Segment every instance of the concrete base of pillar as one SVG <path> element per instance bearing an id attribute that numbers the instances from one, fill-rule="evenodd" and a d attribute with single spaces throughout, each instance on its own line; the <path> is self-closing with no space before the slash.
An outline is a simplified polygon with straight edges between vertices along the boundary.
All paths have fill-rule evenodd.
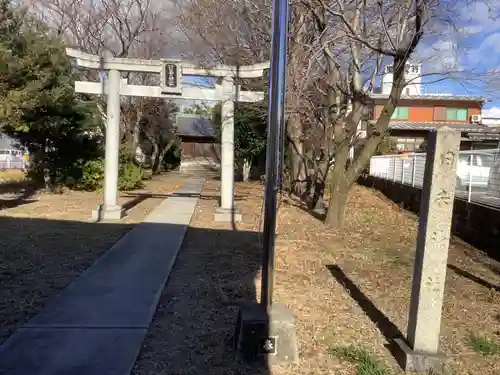
<path id="1" fill-rule="evenodd" d="M 242 222 L 242 215 L 238 210 L 237 208 L 229 209 L 224 209 L 226 208 L 219 207 L 216 211 L 214 217 L 215 221 L 218 222 L 233 222 L 238 223 Z"/>
<path id="2" fill-rule="evenodd" d="M 235 335 L 235 353 L 237 358 L 249 363 L 262 363 L 266 365 L 281 364 L 292 364 L 298 362 L 298 351 L 293 313 L 286 306 L 278 304 L 274 304 L 267 308 L 260 304 L 255 304 L 243 307 L 240 309 Z"/>
<path id="3" fill-rule="evenodd" d="M 97 221 L 118 221 L 122 219 L 125 215 L 125 211 L 121 205 L 111 206 L 100 205 L 96 209 L 92 211 L 92 220 Z"/>
<path id="4" fill-rule="evenodd" d="M 417 352 L 410 348 L 408 344 L 402 339 L 395 339 L 391 344 L 391 350 L 396 360 L 405 372 L 428 374 L 428 373 L 439 374 L 444 373 L 447 359 L 444 355 L 439 353 L 437 354 Z"/>

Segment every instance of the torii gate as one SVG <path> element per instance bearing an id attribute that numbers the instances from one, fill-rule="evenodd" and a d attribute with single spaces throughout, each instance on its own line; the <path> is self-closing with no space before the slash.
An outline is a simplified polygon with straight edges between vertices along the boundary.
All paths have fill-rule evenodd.
<path id="1" fill-rule="evenodd" d="M 255 102 L 263 100 L 264 96 L 262 92 L 239 91 L 238 86 L 234 84 L 234 78 L 258 78 L 263 76 L 263 71 L 269 68 L 269 62 L 248 66 L 220 66 L 206 69 L 183 63 L 178 60 L 152 60 L 106 57 L 88 54 L 74 49 L 66 48 L 67 55 L 76 59 L 76 65 L 83 68 L 108 71 L 107 80 L 102 83 L 81 81 L 75 82 L 75 91 L 80 93 L 97 94 L 107 94 L 107 119 L 105 141 L 105 164 L 104 203 L 93 212 L 93 218 L 97 220 L 120 220 L 124 214 L 122 206 L 118 204 L 118 180 L 120 135 L 120 95 L 190 100 L 222 101 L 221 110 L 222 125 L 221 156 L 221 205 L 216 213 L 216 220 L 225 221 L 241 221 L 241 215 L 237 213 L 234 204 L 234 101 Z M 121 80 L 121 72 L 160 73 L 161 82 L 160 86 L 129 85 L 125 79 Z M 182 87 L 182 76 L 198 76 L 223 77 L 222 85 L 217 85 L 215 89 Z"/>

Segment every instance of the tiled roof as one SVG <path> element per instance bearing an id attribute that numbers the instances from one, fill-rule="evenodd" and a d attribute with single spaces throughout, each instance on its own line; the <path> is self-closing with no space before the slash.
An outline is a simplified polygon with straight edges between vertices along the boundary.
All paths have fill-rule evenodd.
<path id="1" fill-rule="evenodd" d="M 390 129 L 399 130 L 436 130 L 437 128 L 447 126 L 465 132 L 490 133 L 499 133 L 500 129 L 479 124 L 460 123 L 446 122 L 437 123 L 429 122 L 405 122 L 400 121 L 396 122 L 391 122 L 389 126 Z"/>
<path id="2" fill-rule="evenodd" d="M 176 123 L 178 130 L 178 136 L 205 137 L 215 137 L 215 129 L 214 124 L 211 118 L 212 117 L 196 115 L 188 114 L 179 114 L 176 119 Z"/>
<path id="3" fill-rule="evenodd" d="M 402 94 L 400 98 L 402 100 L 443 100 L 464 101 L 468 101 L 479 102 L 484 103 L 489 101 L 489 99 L 482 97 L 478 96 L 460 95 L 450 95 L 442 94 L 434 95 L 430 94 L 422 95 L 406 95 Z M 386 94 L 372 94 L 369 96 L 373 99 L 388 99 L 390 95 Z"/>

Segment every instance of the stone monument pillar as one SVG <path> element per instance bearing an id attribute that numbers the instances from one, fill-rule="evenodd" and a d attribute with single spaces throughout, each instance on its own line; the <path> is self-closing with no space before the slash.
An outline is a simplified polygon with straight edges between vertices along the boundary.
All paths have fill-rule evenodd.
<path id="1" fill-rule="evenodd" d="M 456 179 L 457 162 L 460 143 L 460 132 L 448 127 L 444 127 L 429 134 L 429 148 L 427 154 L 421 203 L 419 225 L 413 276 L 407 335 L 407 341 L 396 339 L 396 356 L 405 371 L 426 373 L 432 369 L 434 373 L 443 371 L 445 358 L 439 352 L 439 343 L 441 320 L 450 236 Z"/>

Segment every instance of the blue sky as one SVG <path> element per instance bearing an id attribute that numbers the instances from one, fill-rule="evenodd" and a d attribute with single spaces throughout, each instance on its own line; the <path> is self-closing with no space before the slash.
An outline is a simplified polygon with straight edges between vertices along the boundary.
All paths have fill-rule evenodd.
<path id="1" fill-rule="evenodd" d="M 210 87 L 215 85 L 215 78 L 211 77 L 184 76 L 182 78 L 183 83 L 188 84 L 199 86 L 205 86 Z M 182 107 L 189 107 L 195 104 L 204 104 L 210 107 L 216 104 L 216 102 L 204 102 L 197 100 L 198 101 L 190 100 L 178 100 L 178 105 Z"/>
<path id="2" fill-rule="evenodd" d="M 444 27 L 443 31 L 429 38 L 418 47 L 417 58 L 421 56 L 424 73 L 438 71 L 453 72 L 448 79 L 428 86 L 431 92 L 443 92 L 484 96 L 492 101 L 485 105 L 484 116 L 500 117 L 500 21 L 499 14 L 500 4 L 495 0 L 474 1 L 469 5 L 457 10 L 451 26 Z"/>
<path id="3" fill-rule="evenodd" d="M 500 117 L 500 16 L 500 0 L 476 0 L 458 9 L 452 9 L 455 13 L 451 18 L 451 26 L 439 25 L 435 34 L 429 36 L 421 42 L 413 59 L 416 62 L 421 62 L 423 67 L 423 73 L 446 72 L 446 79 L 425 87 L 427 92 L 438 93 L 436 92 L 484 96 L 492 101 L 485 105 L 484 116 Z M 207 82 L 195 77 L 184 77 L 185 81 L 194 84 L 207 84 Z M 438 76 L 422 78 L 424 82 L 429 80 L 436 81 Z"/>

